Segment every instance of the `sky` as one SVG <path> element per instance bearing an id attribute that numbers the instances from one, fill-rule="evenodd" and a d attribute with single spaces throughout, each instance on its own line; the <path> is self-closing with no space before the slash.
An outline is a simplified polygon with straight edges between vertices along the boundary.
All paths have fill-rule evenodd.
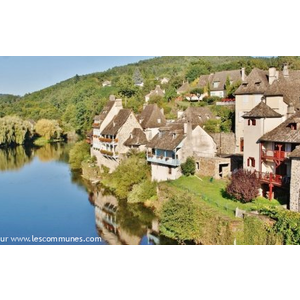
<path id="1" fill-rule="evenodd" d="M 59 82 L 75 76 L 76 74 L 83 75 L 91 73 L 104 71 L 115 66 L 119 66 L 140 61 L 141 60 L 153 58 L 149 56 L 101 56 L 97 57 L 91 56 L 79 56 L 81 57 L 69 56 L 62 57 L 58 56 L 48 57 L 36 56 L 38 57 L 26 56 L 22 57 L 14 56 L 6 57 L 0 56 L 0 94 L 7 94 L 22 95 L 42 89 L 55 84 Z"/>

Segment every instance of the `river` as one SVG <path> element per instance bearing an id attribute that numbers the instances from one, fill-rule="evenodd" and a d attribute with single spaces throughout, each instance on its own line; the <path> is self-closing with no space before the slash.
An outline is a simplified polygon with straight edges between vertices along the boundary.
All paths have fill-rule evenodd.
<path id="1" fill-rule="evenodd" d="M 80 174 L 71 171 L 68 162 L 68 153 L 71 145 L 65 144 L 48 145 L 40 148 L 25 148 L 21 146 L 14 148 L 0 149 L 0 244 L 95 244 L 99 245 L 112 244 L 116 245 L 121 244 L 146 245 L 159 244 L 160 240 L 158 232 L 158 222 L 152 211 L 141 205 L 131 205 L 124 201 L 119 201 L 102 188 L 93 186 L 88 182 L 83 180 Z"/>

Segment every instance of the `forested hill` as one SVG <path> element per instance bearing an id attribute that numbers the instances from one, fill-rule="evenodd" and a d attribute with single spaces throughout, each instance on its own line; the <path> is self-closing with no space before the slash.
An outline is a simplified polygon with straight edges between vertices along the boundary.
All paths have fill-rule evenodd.
<path id="1" fill-rule="evenodd" d="M 4 95 L 0 96 L 0 117 L 14 114 L 29 119 L 37 120 L 42 118 L 55 119 L 59 120 L 66 126 L 77 130 L 83 132 L 89 129 L 93 116 L 101 111 L 110 94 L 116 94 L 126 100 L 124 105 L 137 111 L 140 110 L 144 101 L 144 96 L 160 82 L 156 79 L 167 77 L 171 79 L 169 83 L 164 87 L 171 96 L 184 79 L 194 83 L 201 74 L 208 74 L 215 71 L 238 69 L 242 67 L 246 67 L 246 71 L 250 72 L 251 68 L 256 67 L 263 69 L 267 69 L 269 65 L 277 66 L 281 66 L 283 62 L 289 62 L 292 68 L 300 68 L 300 59 L 297 57 L 258 58 L 244 57 L 214 56 L 210 57 L 187 57 L 181 56 L 179 57 L 159 57 L 124 66 L 112 68 L 106 71 L 82 76 L 77 75 L 69 79 L 39 91 L 20 97 L 9 95 Z M 144 88 L 139 88 L 133 83 L 141 80 L 144 82 Z M 102 84 L 106 80 L 112 81 L 112 87 L 103 87 Z"/>

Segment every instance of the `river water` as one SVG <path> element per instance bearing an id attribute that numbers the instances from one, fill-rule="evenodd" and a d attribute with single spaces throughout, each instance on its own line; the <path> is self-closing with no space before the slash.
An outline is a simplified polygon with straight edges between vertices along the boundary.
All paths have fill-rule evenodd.
<path id="1" fill-rule="evenodd" d="M 75 245 L 84 244 L 131 244 L 138 245 L 159 244 L 158 223 L 152 211 L 141 205 L 130 205 L 125 201 L 119 201 L 112 195 L 108 193 L 102 188 L 93 186 L 81 178 L 80 174 L 71 171 L 68 164 L 68 153 L 71 145 L 63 144 L 48 145 L 41 148 L 28 148 L 20 147 L 5 149 L 0 149 L 0 244 L 71 244 Z"/>

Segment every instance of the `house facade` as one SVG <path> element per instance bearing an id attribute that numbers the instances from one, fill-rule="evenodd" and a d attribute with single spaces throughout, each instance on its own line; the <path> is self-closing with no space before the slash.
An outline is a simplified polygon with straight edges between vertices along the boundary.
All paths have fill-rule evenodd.
<path id="1" fill-rule="evenodd" d="M 202 157 L 213 157 L 216 152 L 216 145 L 213 140 L 199 125 L 193 126 L 191 122 L 187 121 L 188 122 L 180 122 L 172 123 L 165 127 L 159 129 L 159 133 L 147 144 L 147 160 L 151 165 L 152 180 L 157 181 L 174 180 L 178 178 L 182 175 L 180 165 L 185 162 L 187 158 L 196 155 Z"/>
<path id="2" fill-rule="evenodd" d="M 198 86 L 199 87 L 204 89 L 204 92 L 201 97 L 204 98 L 202 97 L 208 96 L 208 88 L 210 91 L 210 96 L 216 96 L 222 98 L 226 97 L 227 96 L 226 91 L 226 82 L 228 77 L 231 85 L 232 84 L 242 82 L 246 77 L 244 67 L 240 70 L 222 71 L 210 74 L 211 75 L 201 75 L 199 79 Z"/>
<path id="3" fill-rule="evenodd" d="M 287 64 L 280 72 L 274 68 L 269 68 L 269 71 L 266 71 L 254 68 L 235 93 L 235 119 L 236 149 L 236 153 L 243 153 L 244 149 L 244 139 L 245 135 L 244 130 L 244 122 L 243 115 L 251 111 L 255 106 L 259 104 L 263 96 L 267 105 L 275 111 L 283 116 L 284 121 L 294 110 L 300 106 L 299 98 L 300 96 L 300 71 L 289 71 Z"/>

